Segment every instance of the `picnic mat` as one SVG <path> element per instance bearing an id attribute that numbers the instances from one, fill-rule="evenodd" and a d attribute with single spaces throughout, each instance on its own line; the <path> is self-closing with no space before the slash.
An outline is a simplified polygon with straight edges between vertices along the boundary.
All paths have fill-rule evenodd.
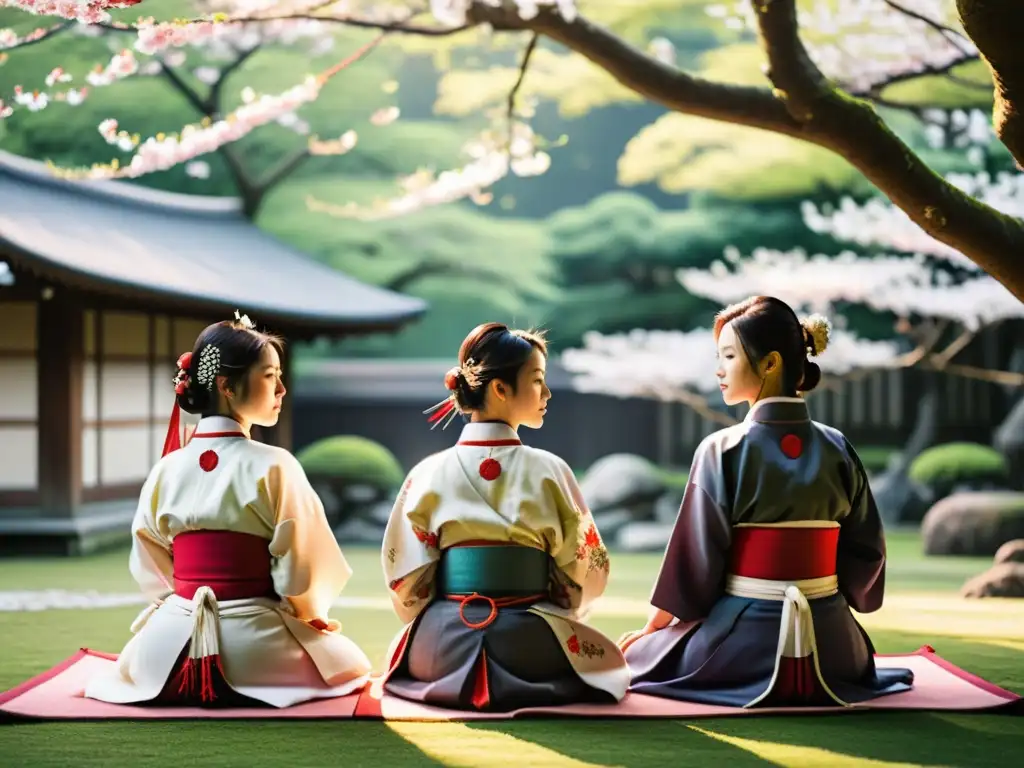
<path id="1" fill-rule="evenodd" d="M 988 711 L 1001 710 L 1022 713 L 1021 697 L 961 669 L 938 656 L 929 645 L 909 655 L 877 655 L 877 666 L 910 668 L 916 674 L 913 691 L 890 695 L 856 707 L 736 708 L 680 702 L 639 694 L 630 694 L 616 705 L 581 705 L 527 708 L 506 713 L 468 712 L 431 707 L 382 694 L 379 678 L 361 692 L 344 697 L 310 702 L 288 708 L 212 709 L 197 707 L 155 707 L 115 705 L 84 698 L 82 692 L 88 679 L 116 661 L 116 655 L 83 649 L 59 665 L 0 695 L 0 718 L 9 722 L 19 720 L 171 720 L 194 719 L 350 719 L 435 721 L 495 720 L 527 717 L 662 718 L 688 719 L 713 717 L 856 712 L 878 710 Z"/>

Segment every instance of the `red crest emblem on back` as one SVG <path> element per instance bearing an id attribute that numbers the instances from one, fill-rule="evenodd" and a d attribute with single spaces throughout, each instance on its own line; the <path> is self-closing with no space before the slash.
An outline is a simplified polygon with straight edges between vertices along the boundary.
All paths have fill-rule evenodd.
<path id="1" fill-rule="evenodd" d="M 479 465 L 479 473 L 482 478 L 488 481 L 492 481 L 498 478 L 502 471 L 500 463 L 496 460 L 492 458 L 487 458 Z"/>
<path id="2" fill-rule="evenodd" d="M 802 453 L 802 441 L 796 434 L 787 434 L 780 440 L 780 446 L 783 453 L 790 459 L 797 459 Z"/>
<path id="3" fill-rule="evenodd" d="M 209 472 L 213 470 L 218 465 L 219 459 L 218 455 L 212 450 L 204 451 L 199 458 L 199 465 L 204 471 Z"/>

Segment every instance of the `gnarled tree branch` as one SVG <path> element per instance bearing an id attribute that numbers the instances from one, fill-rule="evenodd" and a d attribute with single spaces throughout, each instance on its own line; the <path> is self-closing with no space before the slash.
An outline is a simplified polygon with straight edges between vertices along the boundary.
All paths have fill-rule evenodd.
<path id="1" fill-rule="evenodd" d="M 991 73 L 995 86 L 995 102 L 993 114 L 993 123 L 997 135 L 1013 156 L 1020 168 L 1024 169 L 1024 47 L 1021 43 L 1021 35 L 1024 28 L 1024 3 L 1001 0 L 957 0 L 956 5 L 964 29 L 979 49 Z"/>

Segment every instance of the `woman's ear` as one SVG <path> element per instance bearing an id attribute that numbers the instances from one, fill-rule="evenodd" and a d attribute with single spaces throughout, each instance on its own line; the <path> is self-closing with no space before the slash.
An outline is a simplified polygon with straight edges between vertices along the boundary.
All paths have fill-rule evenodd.
<path id="1" fill-rule="evenodd" d="M 772 351 L 762 359 L 759 369 L 760 378 L 764 378 L 770 375 L 776 375 L 781 372 L 782 364 L 781 354 L 776 351 Z"/>
<path id="2" fill-rule="evenodd" d="M 215 380 L 218 392 L 226 398 L 231 398 L 235 394 L 227 384 L 228 376 L 218 375 Z"/>
<path id="3" fill-rule="evenodd" d="M 495 378 L 489 384 L 492 394 L 503 402 L 507 399 L 507 387 L 505 383 Z"/>

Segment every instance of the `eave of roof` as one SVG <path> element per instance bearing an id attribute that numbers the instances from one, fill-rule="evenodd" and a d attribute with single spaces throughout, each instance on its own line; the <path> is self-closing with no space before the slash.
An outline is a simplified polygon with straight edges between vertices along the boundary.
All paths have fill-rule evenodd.
<path id="1" fill-rule="evenodd" d="M 237 199 L 189 196 L 148 189 L 116 181 L 70 181 L 53 176 L 43 163 L 0 152 L 0 254 L 21 268 L 77 289 L 125 296 L 162 310 L 189 311 L 227 316 L 237 308 L 262 322 L 328 333 L 350 333 L 395 330 L 422 315 L 427 308 L 425 301 L 362 283 L 315 260 L 266 233 L 244 218 Z"/>

